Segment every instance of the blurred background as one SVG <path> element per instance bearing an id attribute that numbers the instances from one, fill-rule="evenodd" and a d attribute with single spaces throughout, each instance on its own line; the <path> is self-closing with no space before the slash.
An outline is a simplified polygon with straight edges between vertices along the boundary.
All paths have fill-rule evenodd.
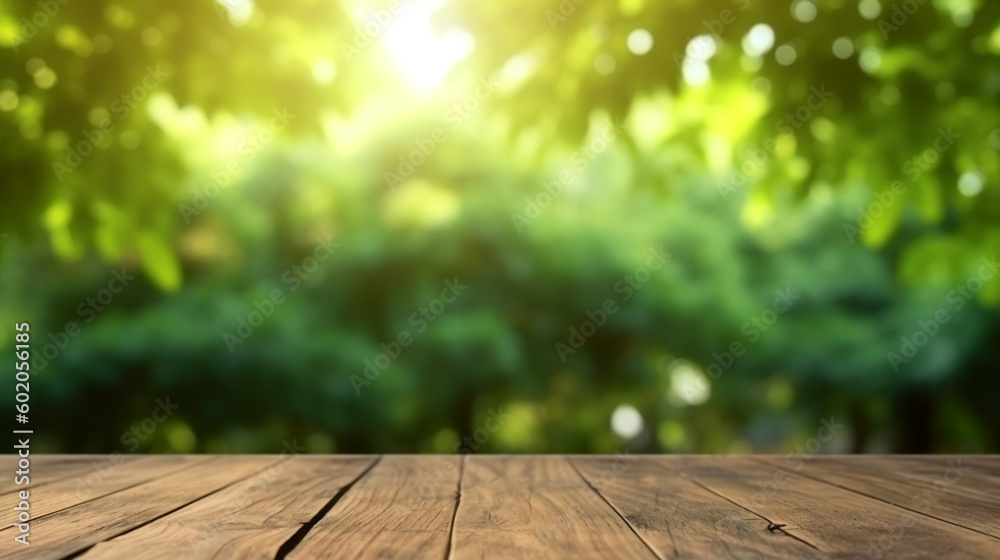
<path id="1" fill-rule="evenodd" d="M 1000 452 L 1000 279 L 995 279 L 1000 241 L 1000 4 L 983 0 L 670 0 L 347 1 L 335 0 L 5 1 L 0 1 L 0 329 L 4 355 L 13 356 L 15 323 L 30 323 L 32 448 L 44 452 L 424 452 L 711 453 Z M 13 377 L 0 388 L 5 403 L 15 402 Z"/>

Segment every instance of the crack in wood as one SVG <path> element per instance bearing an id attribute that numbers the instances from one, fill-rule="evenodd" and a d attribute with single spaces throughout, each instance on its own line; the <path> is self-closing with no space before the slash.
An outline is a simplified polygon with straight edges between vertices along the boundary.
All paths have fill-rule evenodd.
<path id="1" fill-rule="evenodd" d="M 383 457 L 379 456 L 357 477 L 348 484 L 344 485 L 309 521 L 305 523 L 287 540 L 279 547 L 275 555 L 275 560 L 283 560 L 304 540 L 306 536 L 340 500 L 353 486 L 371 472 Z"/>
<path id="2" fill-rule="evenodd" d="M 454 541 L 455 523 L 458 515 L 458 511 L 461 504 L 462 487 L 466 463 L 470 456 L 466 454 L 462 458 L 460 462 L 459 475 L 455 497 L 455 506 L 450 524 L 447 545 L 445 553 L 445 560 L 447 560 L 452 557 L 454 548 Z"/>
<path id="3" fill-rule="evenodd" d="M 607 506 L 611 508 L 633 533 L 654 556 L 660 560 L 665 560 L 637 531 L 630 521 L 584 476 L 568 457 L 564 457 L 564 459 L 580 478 Z"/>

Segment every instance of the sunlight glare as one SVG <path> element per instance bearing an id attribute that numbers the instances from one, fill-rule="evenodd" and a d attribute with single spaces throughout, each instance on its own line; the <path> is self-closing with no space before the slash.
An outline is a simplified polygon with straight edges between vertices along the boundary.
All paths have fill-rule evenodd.
<path id="1" fill-rule="evenodd" d="M 253 0 L 216 0 L 216 2 L 226 10 L 230 23 L 237 25 L 245 24 L 253 16 L 255 7 Z"/>
<path id="2" fill-rule="evenodd" d="M 453 28 L 439 34 L 433 29 L 431 19 L 435 12 L 445 4 L 448 0 L 416 0 L 404 6 L 386 28 L 383 37 L 383 42 L 390 56 L 401 72 L 406 81 L 415 89 L 422 92 L 431 91 L 441 84 L 452 67 L 467 57 L 472 52 L 475 42 L 472 36 L 464 30 Z"/>

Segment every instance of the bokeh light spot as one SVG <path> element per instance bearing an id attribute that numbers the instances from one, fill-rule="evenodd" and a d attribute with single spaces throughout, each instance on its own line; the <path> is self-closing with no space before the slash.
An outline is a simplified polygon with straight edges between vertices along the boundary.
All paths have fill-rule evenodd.
<path id="1" fill-rule="evenodd" d="M 769 51 L 774 46 L 775 37 L 773 29 L 769 25 L 761 23 L 753 26 L 745 36 L 742 41 L 742 47 L 745 53 L 751 56 L 761 56 Z"/>
<path id="2" fill-rule="evenodd" d="M 654 42 L 652 34 L 647 29 L 635 29 L 627 36 L 627 46 L 630 52 L 636 55 L 643 55 L 647 53 L 652 49 Z"/>
<path id="3" fill-rule="evenodd" d="M 840 37 L 833 42 L 832 49 L 834 56 L 840 59 L 848 59 L 854 52 L 854 45 L 852 40 L 847 37 Z"/>
<path id="4" fill-rule="evenodd" d="M 958 183 L 958 189 L 962 195 L 969 197 L 973 197 L 977 195 L 982 191 L 984 184 L 984 180 L 981 174 L 973 170 L 964 172 L 959 178 Z"/>
<path id="5" fill-rule="evenodd" d="M 611 418 L 611 424 L 612 430 L 615 434 L 624 439 L 632 439 L 641 433 L 644 427 L 644 422 L 642 417 L 638 410 L 633 406 L 628 404 L 621 404 L 614 411 Z"/>
<path id="6" fill-rule="evenodd" d="M 798 55 L 796 49 L 789 45 L 781 45 L 775 52 L 775 59 L 779 64 L 787 66 L 795 62 Z"/>

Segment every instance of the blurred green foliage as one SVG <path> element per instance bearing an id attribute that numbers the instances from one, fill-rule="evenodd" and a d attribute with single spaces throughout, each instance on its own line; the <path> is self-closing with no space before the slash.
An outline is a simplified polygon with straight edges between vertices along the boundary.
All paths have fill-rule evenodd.
<path id="1" fill-rule="evenodd" d="M 1000 248 L 997 181 L 1000 173 L 1000 5 L 976 0 L 614 1 L 347 3 L 334 0 L 183 0 L 162 2 L 0 2 L 0 307 L 0 332 L 13 350 L 13 323 L 29 321 L 33 338 L 31 417 L 40 449 L 77 452 L 128 450 L 128 433 L 167 395 L 179 410 L 140 439 L 143 452 L 276 452 L 293 439 L 313 452 L 707 452 L 786 451 L 803 445 L 831 415 L 848 426 L 823 451 L 996 452 L 1000 449 L 1000 385 L 996 373 L 1000 285 L 987 265 Z M 435 302 L 449 281 L 468 286 L 451 301 Z M 670 255 L 655 270 L 649 259 L 659 249 Z M 0 390 L 13 403 L 13 380 Z"/>

